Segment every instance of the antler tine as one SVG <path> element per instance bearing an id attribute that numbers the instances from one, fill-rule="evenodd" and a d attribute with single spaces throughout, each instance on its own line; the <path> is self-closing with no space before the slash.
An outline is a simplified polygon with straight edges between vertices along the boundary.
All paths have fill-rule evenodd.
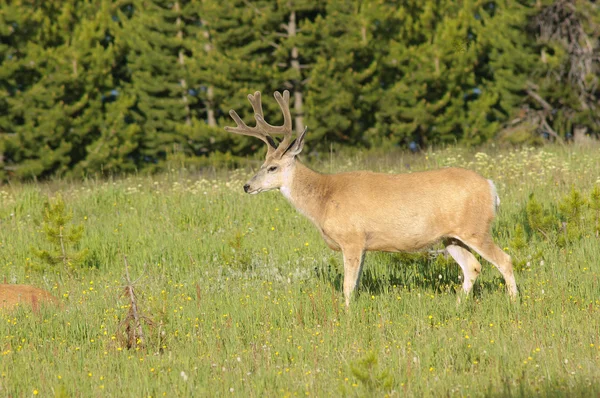
<path id="1" fill-rule="evenodd" d="M 259 125 L 266 134 L 283 134 L 284 138 L 278 147 L 283 151 L 286 150 L 292 139 L 292 120 L 289 105 L 289 101 L 290 95 L 288 90 L 284 90 L 283 97 L 280 92 L 275 92 L 274 96 L 282 111 L 284 118 L 284 122 L 282 126 L 273 126 L 266 122 L 262 114 L 256 114 L 255 116 L 258 127 Z"/>
<path id="2" fill-rule="evenodd" d="M 260 91 L 255 91 L 254 95 L 250 94 L 249 93 L 247 97 L 252 106 L 255 116 L 259 115 L 264 118 L 261 99 L 261 95 Z"/>
<path id="3" fill-rule="evenodd" d="M 252 136 L 260 139 L 268 146 L 268 153 L 270 153 L 274 150 L 276 146 L 273 140 L 262 128 L 258 123 L 256 127 L 248 127 L 245 123 L 239 116 L 233 108 L 229 113 L 232 118 L 238 127 L 225 126 L 225 130 L 229 132 L 248 136 Z M 248 95 L 248 99 L 252 106 L 255 113 L 255 117 L 258 121 L 258 117 L 263 118 L 263 113 L 261 101 L 261 95 L 259 91 L 256 91 L 254 95 L 250 94 Z"/>

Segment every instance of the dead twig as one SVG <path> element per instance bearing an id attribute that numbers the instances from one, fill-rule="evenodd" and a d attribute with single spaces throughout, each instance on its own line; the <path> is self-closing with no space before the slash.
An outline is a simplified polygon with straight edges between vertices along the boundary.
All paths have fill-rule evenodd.
<path id="1" fill-rule="evenodd" d="M 551 112 L 552 108 L 552 106 L 546 101 L 537 93 L 531 89 L 526 89 L 527 94 L 537 101 L 547 112 Z"/>
<path id="2" fill-rule="evenodd" d="M 126 316 L 119 324 L 117 328 L 117 333 L 124 341 L 126 346 L 130 349 L 134 347 L 144 348 L 146 343 L 144 332 L 142 325 L 142 321 L 146 323 L 148 326 L 153 327 L 154 323 L 150 318 L 141 313 L 135 291 L 134 286 L 135 284 L 140 278 L 133 282 L 131 280 L 128 261 L 126 256 L 124 256 L 125 272 L 125 279 L 126 283 L 123 295 L 129 300 L 129 310 Z"/>

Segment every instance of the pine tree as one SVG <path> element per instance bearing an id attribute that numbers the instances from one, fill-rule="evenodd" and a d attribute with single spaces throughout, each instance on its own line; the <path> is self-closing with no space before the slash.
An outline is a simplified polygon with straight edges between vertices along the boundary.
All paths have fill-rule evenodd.
<path id="1" fill-rule="evenodd" d="M 223 11 L 220 2 L 211 1 L 195 1 L 181 2 L 182 11 L 181 16 L 182 25 L 186 28 L 182 35 L 183 45 L 186 49 L 184 59 L 188 89 L 190 113 L 189 123 L 179 125 L 177 129 L 179 133 L 187 138 L 186 155 L 203 156 L 216 151 L 226 152 L 229 147 L 230 137 L 223 133 L 222 127 L 218 125 L 218 120 L 228 118 L 227 110 L 223 110 L 220 106 L 223 98 L 229 96 L 227 89 L 233 77 L 228 75 L 227 58 L 218 48 L 218 40 L 214 40 L 216 34 L 211 22 L 215 12 Z M 220 18 L 215 18 L 218 26 Z"/>
<path id="2" fill-rule="evenodd" d="M 63 43 L 66 32 L 61 31 L 58 26 L 68 28 L 72 25 L 70 21 L 72 15 L 71 8 L 67 5 L 64 10 L 58 3 L 19 1 L 2 1 L 0 16 L 0 172 L 0 179 L 4 179 L 7 174 L 13 174 L 20 167 L 19 163 L 28 155 L 21 150 L 21 144 L 16 128 L 24 123 L 18 99 L 41 79 L 45 72 L 44 50 Z"/>
<path id="3" fill-rule="evenodd" d="M 79 170 L 85 169 L 80 164 L 87 156 L 87 148 L 99 138 L 107 127 L 103 109 L 115 86 L 120 66 L 119 57 L 113 45 L 115 24 L 111 17 L 111 1 L 104 0 L 94 3 L 62 3 L 61 13 L 56 18 L 56 26 L 52 25 L 53 12 L 48 12 L 48 27 L 42 22 L 42 31 L 54 38 L 53 43 L 44 48 L 35 39 L 30 41 L 29 63 L 39 64 L 39 78 L 24 90 L 8 98 L 14 133 L 12 140 L 6 143 L 8 156 L 14 163 L 19 163 L 14 172 L 18 177 L 42 177 L 54 174 L 66 174 L 75 167 Z M 46 40 L 47 36 L 39 35 Z"/>
<path id="4" fill-rule="evenodd" d="M 262 152 L 262 144 L 251 138 L 223 133 L 222 126 L 232 123 L 227 112 L 235 108 L 248 123 L 254 123 L 245 95 L 261 90 L 266 100 L 274 90 L 291 90 L 295 130 L 310 126 L 309 141 L 323 147 L 332 141 L 348 145 L 409 145 L 414 148 L 435 143 L 480 144 L 498 135 L 512 142 L 539 141 L 541 136 L 564 138 L 600 132 L 598 71 L 600 9 L 591 2 L 567 0 L 457 2 L 446 0 L 365 2 L 356 0 L 281 1 L 211 0 L 67 0 L 60 2 L 0 0 L 0 178 L 40 178 L 66 174 L 111 173 L 161 167 L 166 160 L 205 161 L 199 157 L 224 151 L 243 156 Z M 282 117 L 275 101 L 264 100 L 265 115 L 270 122 L 279 123 Z"/>
<path id="5" fill-rule="evenodd" d="M 127 67 L 131 72 L 131 81 L 123 86 L 124 93 L 135 98 L 135 110 L 132 121 L 141 128 L 144 139 L 140 152 L 146 166 L 164 161 L 170 153 L 189 153 L 190 127 L 194 118 L 193 111 L 197 108 L 198 98 L 195 94 L 199 88 L 190 78 L 188 61 L 191 55 L 188 37 L 197 37 L 195 31 L 200 29 L 199 17 L 192 14 L 196 11 L 186 1 L 149 1 L 135 0 L 122 6 L 123 11 L 119 15 L 122 25 L 121 36 L 127 47 Z"/>
<path id="6" fill-rule="evenodd" d="M 325 136 L 329 142 L 342 142 L 348 144 L 361 143 L 365 144 L 365 132 L 374 124 L 376 111 L 375 107 L 381 94 L 377 73 L 378 64 L 386 51 L 393 24 L 389 17 L 392 6 L 378 3 L 368 3 L 357 1 L 328 1 L 325 13 L 307 26 L 304 42 L 307 49 L 312 49 L 316 61 L 309 70 L 310 74 L 308 82 L 307 111 L 311 132 L 310 139 L 322 143 Z"/>
<path id="7" fill-rule="evenodd" d="M 270 1 L 212 0 L 203 0 L 201 8 L 202 32 L 203 40 L 196 43 L 204 49 L 203 58 L 195 56 L 193 76 L 202 82 L 200 98 L 214 113 L 216 125 L 224 126 L 232 123 L 228 113 L 230 109 L 235 109 L 246 122 L 253 123 L 254 117 L 246 99 L 247 94 L 262 91 L 266 100 L 274 90 L 282 89 L 278 69 L 273 60 L 274 43 L 270 39 L 275 31 L 280 29 L 279 25 L 283 20 L 276 22 L 274 15 L 277 5 Z M 209 138 L 210 147 L 222 151 L 229 151 L 243 155 L 254 154 L 263 150 L 262 145 L 253 138 L 223 133 L 221 129 L 211 128 L 209 124 L 209 129 L 205 129 Z M 281 116 L 275 101 L 264 100 L 263 104 L 265 115 L 272 123 L 276 123 Z"/>
<path id="8" fill-rule="evenodd" d="M 600 8 L 591 1 L 572 1 L 544 1 L 536 14 L 531 20 L 532 30 L 536 34 L 540 48 L 540 65 L 536 85 L 531 89 L 538 91 L 532 97 L 539 109 L 543 110 L 543 115 L 549 122 L 543 126 L 547 131 L 556 133 L 567 138 L 587 132 L 600 136 L 599 102 L 600 98 L 599 78 L 600 70 L 600 45 L 598 40 L 600 17 Z"/>
<path id="9" fill-rule="evenodd" d="M 428 1 L 424 2 L 405 2 L 396 13 L 401 29 L 390 47 L 390 52 L 381 74 L 383 87 L 390 87 L 384 92 L 378 117 L 377 133 L 400 143 L 407 144 L 412 141 L 422 146 L 433 142 L 446 143 L 462 141 L 468 144 L 477 144 L 491 138 L 497 130 L 501 115 L 496 108 L 499 95 L 490 89 L 490 75 L 486 76 L 486 60 L 487 54 L 485 25 L 486 13 L 484 6 L 468 1 L 459 4 L 451 1 L 438 2 Z"/>
<path id="10" fill-rule="evenodd" d="M 14 55 L 21 60 L 20 65 L 29 64 L 32 68 L 30 77 L 21 82 L 17 80 L 13 84 L 17 89 L 6 99 L 9 116 L 5 120 L 10 136 L 5 142 L 5 160 L 15 164 L 14 173 L 21 177 L 36 177 L 58 170 L 66 170 L 70 161 L 69 152 L 73 146 L 65 137 L 70 128 L 70 117 L 79 110 L 80 104 L 65 102 L 69 94 L 64 85 L 69 78 L 59 70 L 65 63 L 62 49 L 69 40 L 69 31 L 74 25 L 85 7 L 77 10 L 75 1 L 58 4 L 50 4 L 44 1 L 37 4 L 19 4 L 24 9 L 16 11 L 24 16 L 22 28 L 30 27 L 34 30 L 30 33 L 25 31 L 25 48 Z M 17 24 L 15 29 L 22 27 Z"/>
<path id="11" fill-rule="evenodd" d="M 44 203 L 43 218 L 42 227 L 46 240 L 53 246 L 51 250 L 40 250 L 32 248 L 33 254 L 43 263 L 37 268 L 52 267 L 62 265 L 63 269 L 68 271 L 83 264 L 88 254 L 88 249 L 74 250 L 79 244 L 84 232 L 83 225 L 70 225 L 73 215 L 71 211 L 67 211 L 65 204 L 60 194 L 53 202 Z"/>
<path id="12" fill-rule="evenodd" d="M 521 2 L 505 1 L 490 4 L 483 8 L 481 14 L 484 25 L 481 36 L 481 43 L 487 54 L 482 71 L 482 76 L 487 81 L 488 90 L 497 95 L 498 101 L 495 107 L 500 114 L 499 120 L 505 128 L 500 134 L 503 139 L 516 143 L 532 141 L 539 134 L 540 120 L 531 107 L 533 98 L 528 98 L 528 92 L 531 88 L 531 80 L 534 76 L 539 63 L 539 59 L 534 37 L 527 33 L 528 22 L 535 11 L 533 7 Z"/>
<path id="13" fill-rule="evenodd" d="M 271 63 L 277 67 L 277 74 L 273 83 L 280 89 L 287 89 L 291 92 L 295 133 L 299 134 L 305 129 L 305 99 L 310 70 L 314 63 L 315 47 L 319 47 L 320 43 L 315 40 L 314 35 L 309 26 L 314 19 L 324 12 L 324 1 L 295 0 L 287 2 L 278 3 L 271 13 L 265 13 L 266 17 L 259 19 L 258 29 L 265 33 L 262 39 L 273 47 Z"/>
<path id="14" fill-rule="evenodd" d="M 134 98 L 122 89 L 122 85 L 131 78 L 126 68 L 126 48 L 116 16 L 117 11 L 111 0 L 102 0 L 98 10 L 93 19 L 78 26 L 72 46 L 86 75 L 84 90 L 89 97 L 85 113 L 76 122 L 78 129 L 85 137 L 79 141 L 81 146 L 74 169 L 76 176 L 94 172 L 110 172 L 133 171 L 140 163 L 140 150 L 143 140 L 140 128 L 134 121 L 133 116 Z"/>

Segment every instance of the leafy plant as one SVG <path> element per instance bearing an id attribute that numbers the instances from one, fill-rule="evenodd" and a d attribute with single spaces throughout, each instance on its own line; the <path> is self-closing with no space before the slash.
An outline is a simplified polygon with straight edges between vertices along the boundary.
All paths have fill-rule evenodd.
<path id="1" fill-rule="evenodd" d="M 557 203 L 555 211 L 544 209 L 532 193 L 526 205 L 527 224 L 532 233 L 542 235 L 544 239 L 553 243 L 560 247 L 564 247 L 585 236 L 593 235 L 598 236 L 600 232 L 600 186 L 596 185 L 591 192 L 589 200 L 579 191 L 574 188 Z M 520 233 L 518 224 L 515 233 L 515 238 L 511 244 L 522 246 Z"/>
<path id="2" fill-rule="evenodd" d="M 378 359 L 374 352 L 371 352 L 363 358 L 351 364 L 350 367 L 352 373 L 361 383 L 365 388 L 371 392 L 378 391 L 386 391 L 390 390 L 393 384 L 393 376 L 386 370 L 380 370 L 378 366 Z"/>
<path id="3" fill-rule="evenodd" d="M 583 212 L 585 208 L 585 200 L 580 192 L 572 188 L 569 194 L 560 201 L 559 205 L 559 209 L 563 220 L 561 233 L 558 238 L 557 243 L 561 246 L 565 246 L 569 243 L 582 238 L 584 227 L 582 219 Z"/>
<path id="4" fill-rule="evenodd" d="M 515 228 L 514 235 L 510 242 L 510 246 L 513 250 L 517 252 L 527 247 L 527 241 L 523 225 L 518 222 Z"/>
<path id="5" fill-rule="evenodd" d="M 595 211 L 595 225 L 594 227 L 595 231 L 595 235 L 597 238 L 600 234 L 600 184 L 596 184 L 591 192 L 590 197 L 589 205 L 592 210 Z"/>
<path id="6" fill-rule="evenodd" d="M 585 203 L 585 201 L 580 192 L 573 188 L 572 188 L 568 196 L 567 196 L 561 201 L 559 205 L 559 209 L 565 220 L 565 221 L 579 223 L 583 210 Z"/>
<path id="7" fill-rule="evenodd" d="M 84 229 L 83 225 L 72 225 L 71 221 L 73 217 L 72 211 L 67 210 L 61 195 L 59 194 L 53 202 L 45 202 L 43 213 L 42 231 L 46 239 L 53 247 L 49 250 L 39 250 L 31 247 L 33 255 L 39 259 L 42 263 L 36 268 L 55 267 L 62 264 L 63 268 L 68 270 L 83 265 L 88 255 L 88 249 L 76 250 L 84 233 Z"/>
<path id="8" fill-rule="evenodd" d="M 550 212 L 544 209 L 532 193 L 529 197 L 526 207 L 526 211 L 528 224 L 532 231 L 539 233 L 544 236 L 545 239 L 550 239 L 550 235 L 554 225 L 556 224 L 556 221 Z"/>

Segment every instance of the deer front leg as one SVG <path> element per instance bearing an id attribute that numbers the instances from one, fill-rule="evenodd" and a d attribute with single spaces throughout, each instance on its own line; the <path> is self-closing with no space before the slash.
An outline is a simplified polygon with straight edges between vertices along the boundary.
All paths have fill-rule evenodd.
<path id="1" fill-rule="evenodd" d="M 349 307 L 351 295 L 358 283 L 361 273 L 364 256 L 364 251 L 363 247 L 351 247 L 342 247 L 344 263 L 344 280 L 343 289 L 347 308 Z"/>

